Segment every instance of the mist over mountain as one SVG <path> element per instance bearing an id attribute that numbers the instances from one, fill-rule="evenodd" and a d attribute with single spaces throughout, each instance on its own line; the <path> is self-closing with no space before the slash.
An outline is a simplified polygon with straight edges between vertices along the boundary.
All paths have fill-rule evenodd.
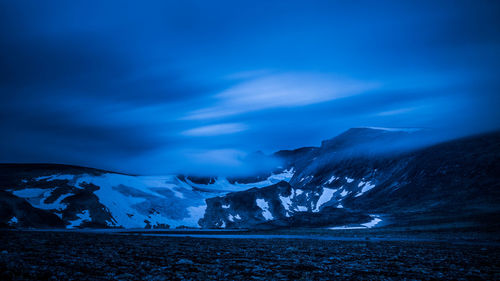
<path id="1" fill-rule="evenodd" d="M 375 128 L 353 128 L 331 139 L 323 141 L 320 146 L 278 151 L 269 157 L 259 152 L 245 158 L 253 165 L 260 165 L 262 169 L 252 175 L 230 176 L 223 174 L 202 175 L 184 174 L 156 176 L 137 176 L 75 166 L 40 164 L 4 164 L 0 166 L 0 186 L 3 203 L 0 212 L 1 223 L 5 227 L 28 227 L 167 228 L 171 227 L 269 229 L 288 227 L 347 227 L 370 228 L 378 224 L 397 226 L 460 224 L 470 227 L 499 227 L 495 218 L 499 213 L 500 168 L 497 161 L 500 157 L 500 136 L 498 132 L 446 141 L 430 138 L 427 130 Z"/>

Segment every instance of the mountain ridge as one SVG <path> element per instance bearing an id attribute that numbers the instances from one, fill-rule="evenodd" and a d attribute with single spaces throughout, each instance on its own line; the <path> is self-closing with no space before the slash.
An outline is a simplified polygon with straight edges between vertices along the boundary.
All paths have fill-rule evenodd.
<path id="1" fill-rule="evenodd" d="M 479 222 L 482 213 L 488 224 L 496 223 L 493 217 L 500 213 L 497 201 L 500 197 L 499 187 L 500 132 L 485 133 L 430 145 L 415 145 L 418 140 L 412 139 L 426 133 L 383 130 L 368 128 L 353 128 L 336 137 L 323 141 L 321 146 L 277 151 L 272 155 L 283 158 L 283 163 L 268 174 L 245 178 L 198 178 L 180 175 L 150 177 L 131 175 L 72 165 L 44 164 L 0 164 L 0 200 L 14 201 L 18 204 L 4 204 L 0 210 L 0 227 L 128 227 L 151 228 L 187 227 L 226 228 L 255 228 L 264 229 L 284 227 L 336 227 L 344 225 L 355 227 L 366 225 L 373 221 L 396 224 L 450 222 L 464 220 Z M 377 150 L 374 146 L 382 142 L 386 148 Z"/>

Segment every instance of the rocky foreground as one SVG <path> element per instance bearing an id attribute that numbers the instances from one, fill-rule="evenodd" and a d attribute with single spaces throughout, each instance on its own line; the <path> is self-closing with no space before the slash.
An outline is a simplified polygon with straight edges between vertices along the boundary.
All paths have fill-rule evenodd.
<path id="1" fill-rule="evenodd" d="M 500 246 L 496 244 L 465 244 L 434 242 L 413 242 L 335 241 L 300 239 L 221 239 L 181 238 L 70 232 L 42 232 L 0 231 L 0 280 L 214 280 L 316 280 L 349 279 L 380 280 L 407 279 L 500 280 Z"/>

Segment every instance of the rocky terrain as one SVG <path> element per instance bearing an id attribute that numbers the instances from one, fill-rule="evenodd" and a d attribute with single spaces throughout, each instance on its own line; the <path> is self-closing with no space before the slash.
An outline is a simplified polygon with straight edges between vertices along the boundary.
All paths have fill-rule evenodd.
<path id="1" fill-rule="evenodd" d="M 500 276 L 500 246 L 496 244 L 465 244 L 441 242 L 428 242 L 394 241 L 390 242 L 358 241 L 337 241 L 298 239 L 221 239 L 181 238 L 66 232 L 40 232 L 0 231 L 0 280 L 333 280 L 498 280 Z"/>

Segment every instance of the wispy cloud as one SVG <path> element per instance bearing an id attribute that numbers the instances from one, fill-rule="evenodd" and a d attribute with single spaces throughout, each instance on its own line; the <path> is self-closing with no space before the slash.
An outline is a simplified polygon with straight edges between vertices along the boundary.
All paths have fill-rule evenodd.
<path id="1" fill-rule="evenodd" d="M 246 125 L 239 123 L 228 123 L 224 124 L 218 124 L 199 127 L 187 130 L 182 132 L 182 135 L 189 136 L 216 136 L 220 135 L 231 134 L 243 131 L 247 129 Z"/>
<path id="2" fill-rule="evenodd" d="M 384 111 L 380 112 L 375 115 L 379 116 L 389 116 L 402 114 L 414 111 L 415 110 L 419 108 L 417 107 L 408 107 L 406 108 L 400 108 L 392 110 Z"/>
<path id="3" fill-rule="evenodd" d="M 225 117 L 235 115 L 272 108 L 293 107 L 309 105 L 323 102 L 358 94 L 376 88 L 378 85 L 374 83 L 343 79 L 339 79 L 333 76 L 315 74 L 293 73 L 272 75 L 244 82 L 226 90 L 214 96 L 214 105 L 209 107 L 198 109 L 190 112 L 184 119 L 196 120 Z"/>

